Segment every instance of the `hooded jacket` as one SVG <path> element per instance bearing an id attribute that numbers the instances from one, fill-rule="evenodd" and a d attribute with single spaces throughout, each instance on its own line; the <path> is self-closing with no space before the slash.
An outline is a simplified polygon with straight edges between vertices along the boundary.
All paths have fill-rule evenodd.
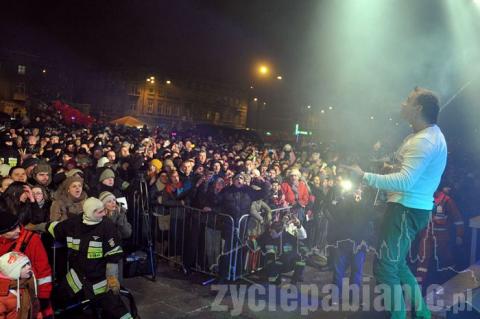
<path id="1" fill-rule="evenodd" d="M 72 182 L 77 181 L 74 176 L 66 179 L 61 185 L 58 190 L 55 194 L 55 199 L 52 203 L 50 210 L 50 221 L 62 221 L 67 219 L 73 216 L 81 214 L 83 211 L 83 203 L 86 199 L 87 195 L 83 189 L 79 198 L 73 198 L 68 192 L 68 188 Z M 76 179 L 80 180 L 79 178 Z"/>

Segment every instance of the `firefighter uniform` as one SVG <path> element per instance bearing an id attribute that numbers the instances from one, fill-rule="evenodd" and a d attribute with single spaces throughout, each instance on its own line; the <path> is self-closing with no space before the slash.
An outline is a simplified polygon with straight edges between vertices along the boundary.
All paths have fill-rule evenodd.
<path id="1" fill-rule="evenodd" d="M 453 199 L 442 191 L 435 193 L 434 202 L 434 207 L 431 220 L 426 229 L 422 232 L 419 240 L 418 255 L 418 265 L 416 271 L 416 276 L 422 280 L 424 284 L 430 267 L 435 267 L 434 271 L 439 269 L 453 266 L 453 260 L 450 248 L 450 230 L 454 226 L 456 237 L 456 244 L 459 245 L 463 242 L 464 228 L 464 224 L 463 219 Z"/>
<path id="2" fill-rule="evenodd" d="M 265 257 L 266 266 L 265 267 L 269 283 L 278 284 L 281 282 L 281 274 L 287 272 L 294 271 L 292 279 L 292 284 L 303 280 L 303 274 L 305 266 L 305 262 L 302 258 L 300 251 L 301 240 L 306 238 L 306 233 L 302 225 L 298 230 L 296 236 L 293 235 L 287 231 L 282 229 L 277 230 L 277 236 L 272 236 L 272 233 L 268 231 L 265 232 L 259 237 L 258 242 Z"/>
<path id="3" fill-rule="evenodd" d="M 118 295 L 114 295 L 110 290 L 108 292 L 106 270 L 107 272 L 107 264 L 116 264 L 121 261 L 123 252 L 117 234 L 115 226 L 109 219 L 105 218 L 97 224 L 93 225 L 87 225 L 82 222 L 82 215 L 78 215 L 70 218 L 62 222 L 53 222 L 47 229 L 57 241 L 66 241 L 68 252 L 68 256 L 69 268 L 66 277 L 60 285 L 59 293 L 59 297 L 70 298 L 78 295 L 82 291 L 85 297 L 101 307 L 103 311 L 113 318 L 127 319 L 132 317 Z"/>

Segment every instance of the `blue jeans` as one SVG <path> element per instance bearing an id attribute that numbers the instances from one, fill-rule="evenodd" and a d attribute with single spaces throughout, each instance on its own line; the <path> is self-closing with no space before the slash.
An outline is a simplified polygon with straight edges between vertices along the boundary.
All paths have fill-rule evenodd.
<path id="1" fill-rule="evenodd" d="M 334 256 L 333 261 L 333 279 L 339 290 L 339 295 L 342 299 L 342 286 L 343 280 L 346 276 L 346 273 L 349 267 L 351 268 L 350 274 L 350 278 L 349 285 L 358 285 L 360 292 L 361 288 L 363 276 L 363 269 L 366 257 L 366 253 L 363 249 L 355 253 L 354 250 L 353 243 L 349 242 L 342 242 L 333 252 Z"/>

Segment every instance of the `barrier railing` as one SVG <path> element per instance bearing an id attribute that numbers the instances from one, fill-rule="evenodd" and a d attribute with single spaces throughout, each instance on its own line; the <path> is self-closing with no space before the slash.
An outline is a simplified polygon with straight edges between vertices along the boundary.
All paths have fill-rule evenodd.
<path id="1" fill-rule="evenodd" d="M 237 224 L 230 215 L 211 211 L 206 211 L 186 206 L 175 206 L 169 207 L 157 206 L 153 214 L 156 220 L 154 237 L 156 241 L 156 255 L 181 267 L 187 271 L 191 270 L 233 281 L 246 277 L 264 268 L 264 259 L 259 246 L 255 245 L 256 237 L 251 233 L 252 228 L 256 227 L 254 218 L 248 214 L 241 216 Z M 290 211 L 290 207 L 272 210 L 272 220 L 277 220 Z"/>

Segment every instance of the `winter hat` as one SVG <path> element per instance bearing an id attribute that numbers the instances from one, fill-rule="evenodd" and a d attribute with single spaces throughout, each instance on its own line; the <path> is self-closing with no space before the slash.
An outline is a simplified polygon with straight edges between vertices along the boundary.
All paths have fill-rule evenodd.
<path id="1" fill-rule="evenodd" d="M 103 202 L 98 199 L 94 197 L 91 197 L 86 200 L 85 201 L 83 205 L 83 223 L 87 225 L 95 225 L 101 222 L 103 218 L 98 218 L 94 216 L 94 212 L 97 211 L 104 209 L 104 205 Z"/>
<path id="2" fill-rule="evenodd" d="M 99 181 L 99 182 L 103 182 L 105 180 L 109 178 L 115 178 L 115 173 L 110 169 L 106 169 L 100 174 Z"/>
<path id="3" fill-rule="evenodd" d="M 21 271 L 24 266 L 30 262 L 29 258 L 25 255 L 19 252 L 12 251 L 5 254 L 0 257 L 0 272 L 5 276 L 11 279 L 20 279 Z"/>
<path id="4" fill-rule="evenodd" d="M 115 194 L 114 196 L 111 192 L 105 191 L 103 192 L 101 192 L 99 196 L 99 200 L 103 202 L 105 205 L 108 201 L 112 200 L 116 200 Z"/>
<path id="5" fill-rule="evenodd" d="M 34 167 L 33 172 L 34 177 L 36 174 L 45 172 L 51 175 L 52 171 L 51 166 L 47 163 L 43 161 L 40 161 L 37 166 Z"/>
<path id="6" fill-rule="evenodd" d="M 109 163 L 109 159 L 106 157 L 102 157 L 98 160 L 97 164 L 97 168 L 100 168 L 105 166 L 105 164 Z"/>
<path id="7" fill-rule="evenodd" d="M 294 169 L 291 169 L 288 175 L 290 176 L 295 175 L 299 177 L 301 177 L 301 173 L 300 172 L 297 168 L 292 168 Z"/>
<path id="8" fill-rule="evenodd" d="M 63 183 L 65 187 L 66 191 L 74 182 L 79 182 L 83 184 L 83 180 L 82 178 L 75 175 L 73 176 L 67 177 Z"/>
<path id="9" fill-rule="evenodd" d="M 25 170 L 26 169 L 31 166 L 38 164 L 40 160 L 37 158 L 29 157 L 31 158 L 27 158 L 23 163 L 22 166 Z"/>
<path id="10" fill-rule="evenodd" d="M 5 177 L 9 175 L 9 172 L 11 168 L 8 164 L 0 164 L 0 175 L 1 177 Z"/>
<path id="11" fill-rule="evenodd" d="M 13 230 L 20 224 L 19 221 L 18 217 L 10 213 L 5 210 L 0 208 L 0 235 L 9 232 Z"/>
<path id="12" fill-rule="evenodd" d="M 67 177 L 71 177 L 75 175 L 76 174 L 83 174 L 83 171 L 79 169 L 75 168 L 73 169 L 72 169 L 66 172 L 65 174 Z"/>
<path id="13" fill-rule="evenodd" d="M 156 168 L 156 173 L 159 173 L 161 171 L 162 167 L 163 166 L 161 161 L 157 159 L 152 159 L 154 160 L 151 160 L 150 164 Z"/>
<path id="14" fill-rule="evenodd" d="M 21 305 L 20 298 L 20 279 L 22 268 L 26 265 L 30 263 L 29 258 L 25 255 L 19 252 L 12 251 L 5 254 L 0 257 L 0 271 L 4 276 L 13 280 L 17 280 L 17 290 L 16 294 L 17 302 L 16 307 L 17 311 L 19 310 Z M 35 295 L 37 295 L 37 285 L 35 276 L 32 270 L 31 274 L 34 280 Z"/>

